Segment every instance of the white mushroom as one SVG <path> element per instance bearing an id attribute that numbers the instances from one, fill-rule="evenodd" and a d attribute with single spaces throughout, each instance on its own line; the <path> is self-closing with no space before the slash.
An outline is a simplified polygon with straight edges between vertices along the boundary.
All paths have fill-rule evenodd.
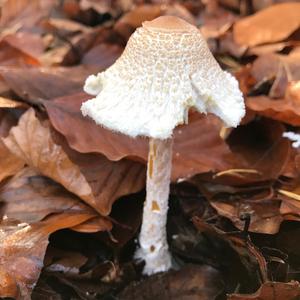
<path id="1" fill-rule="evenodd" d="M 227 126 L 236 127 L 245 113 L 243 98 L 235 78 L 221 69 L 209 50 L 205 41 L 196 27 L 177 17 L 164 16 L 151 21 L 144 22 L 142 27 L 138 28 L 130 38 L 122 56 L 109 68 L 105 72 L 90 76 L 86 81 L 84 90 L 96 97 L 84 103 L 81 108 L 83 115 L 91 117 L 98 124 L 110 129 L 133 137 L 140 136 L 150 137 L 146 189 L 147 194 L 144 209 L 143 219 L 139 241 L 140 247 L 135 256 L 145 260 L 144 274 L 151 274 L 168 270 L 171 266 L 171 258 L 168 248 L 166 233 L 166 227 L 170 178 L 172 158 L 172 133 L 175 127 L 186 122 L 189 108 L 193 107 L 201 113 L 206 113 L 210 112 L 220 117 Z"/>

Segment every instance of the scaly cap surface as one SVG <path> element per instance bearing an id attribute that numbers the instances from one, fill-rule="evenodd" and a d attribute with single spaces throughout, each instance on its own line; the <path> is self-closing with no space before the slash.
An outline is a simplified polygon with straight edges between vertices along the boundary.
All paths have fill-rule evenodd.
<path id="1" fill-rule="evenodd" d="M 88 115 L 97 123 L 112 130 L 134 137 L 141 135 L 156 138 L 164 139 L 171 136 L 174 128 L 186 121 L 189 108 L 194 107 L 200 112 L 205 113 L 211 112 L 220 117 L 226 125 L 236 127 L 245 113 L 244 102 L 236 80 L 233 76 L 222 70 L 212 55 L 205 41 L 196 27 L 177 17 L 165 16 L 146 22 L 132 34 L 122 55 L 113 65 L 104 72 L 88 77 L 85 84 L 84 91 L 96 97 L 84 103 L 81 108 L 83 115 Z"/>

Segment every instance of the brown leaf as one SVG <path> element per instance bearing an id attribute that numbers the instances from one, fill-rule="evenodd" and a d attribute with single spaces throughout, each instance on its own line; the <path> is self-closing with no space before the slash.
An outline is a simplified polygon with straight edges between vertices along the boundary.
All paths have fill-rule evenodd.
<path id="1" fill-rule="evenodd" d="M 9 150 L 0 139 L 0 164 L 1 168 L 0 177 L 0 182 L 6 178 L 16 174 L 20 169 L 22 169 L 25 163 L 22 159 L 20 159 L 12 153 Z M 8 109 L 0 109 L 0 137 L 8 136 L 7 135 L 11 127 L 17 123 L 14 117 Z M 15 107 L 20 105 L 23 103 L 18 102 L 8 99 L 0 97 L 0 107 Z"/>
<path id="2" fill-rule="evenodd" d="M 22 67 L 30 65 L 39 66 L 40 64 L 38 60 L 13 47 L 8 44 L 4 42 L 0 42 L 0 62 L 2 66 L 12 66 L 16 67 L 17 66 Z"/>
<path id="3" fill-rule="evenodd" d="M 125 300 L 133 299 L 138 300 L 147 300 L 154 299 L 167 300 L 171 299 L 190 300 L 195 300 L 199 299 L 204 300 L 214 300 L 223 291 L 223 283 L 217 271 L 209 266 L 186 265 L 181 269 L 177 271 L 174 271 L 149 277 L 140 282 L 129 285 L 120 295 L 120 299 Z"/>
<path id="4" fill-rule="evenodd" d="M 244 217 L 248 215 L 250 219 L 249 231 L 253 232 L 269 234 L 274 234 L 278 232 L 281 224 L 284 220 L 284 216 L 280 212 L 281 201 L 272 194 L 271 188 L 258 187 L 255 189 L 251 187 L 239 188 L 234 188 L 230 186 L 205 183 L 197 181 L 197 185 L 201 191 L 206 197 L 211 205 L 217 210 L 218 214 L 231 220 L 238 229 L 243 230 L 245 226 L 245 222 Z"/>
<path id="5" fill-rule="evenodd" d="M 93 233 L 101 231 L 111 231 L 113 227 L 111 222 L 107 219 L 103 217 L 99 216 L 97 217 L 95 217 L 81 224 L 75 226 L 71 228 L 73 230 L 78 232 L 87 233 Z"/>
<path id="6" fill-rule="evenodd" d="M 249 48 L 247 52 L 248 55 L 254 55 L 259 56 L 273 53 L 280 52 L 287 47 L 292 46 L 294 45 L 293 41 L 283 41 L 285 42 L 280 42 L 269 44 L 260 45 Z"/>
<path id="7" fill-rule="evenodd" d="M 85 79 L 91 71 L 91 69 L 83 67 L 66 68 L 60 67 L 62 68 L 18 68 L 0 67 L 0 73 L 1 75 L 12 90 L 21 98 L 35 104 L 40 104 L 41 100 L 49 99 L 74 93 L 74 92 L 82 90 L 83 84 Z"/>
<path id="8" fill-rule="evenodd" d="M 300 126 L 300 79 L 299 81 L 291 82 L 287 86 L 285 98 L 283 99 L 274 100 L 269 97 L 264 96 L 250 97 L 247 98 L 246 104 L 248 108 L 261 115 L 277 120 L 296 126 Z"/>
<path id="9" fill-rule="evenodd" d="M 62 97 L 51 101 L 43 102 L 46 108 L 53 126 L 61 133 L 65 136 L 70 146 L 77 151 L 84 153 L 95 152 L 103 154 L 111 160 L 119 160 L 125 157 L 133 158 L 134 157 L 146 162 L 148 147 L 146 138 L 137 138 L 133 139 L 119 133 L 113 132 L 95 124 L 91 119 L 83 117 L 80 110 L 81 103 L 91 97 L 83 93 L 66 97 Z M 181 177 L 187 177 L 199 173 L 215 170 L 222 170 L 230 167 L 229 159 L 231 154 L 225 142 L 220 138 L 219 133 L 221 127 L 219 121 L 212 116 L 207 116 L 191 115 L 189 125 L 177 127 L 174 136 L 175 139 L 174 148 L 172 179 L 175 180 Z M 77 127 L 77 131 L 72 129 Z"/>
<path id="10" fill-rule="evenodd" d="M 117 162 L 111 162 L 103 156 L 94 154 L 86 155 L 80 154 L 70 149 L 67 155 L 62 147 L 54 142 L 51 135 L 49 124 L 42 124 L 35 116 L 34 109 L 29 109 L 20 119 L 18 126 L 12 128 L 8 137 L 3 140 L 6 146 L 16 155 L 26 161 L 28 165 L 33 167 L 46 176 L 63 185 L 66 189 L 75 194 L 85 201 L 103 215 L 109 214 L 113 202 L 120 197 L 127 194 L 136 192 L 143 188 L 144 184 L 144 167 L 137 163 L 125 160 Z"/>
<path id="11" fill-rule="evenodd" d="M 256 59 L 253 64 L 251 68 L 251 74 L 256 80 L 258 84 L 267 80 L 274 81 L 270 90 L 269 96 L 273 98 L 283 98 L 285 95 L 287 87 L 289 82 L 294 81 L 300 80 L 300 57 L 299 53 L 295 52 L 288 55 L 270 54 L 263 55 Z"/>
<path id="12" fill-rule="evenodd" d="M 218 8 L 214 8 L 212 12 L 205 10 L 202 15 L 201 18 L 202 24 L 203 24 L 200 29 L 202 34 L 206 39 L 211 38 L 217 38 L 221 36 L 227 32 L 237 18 L 237 16 L 229 11 L 224 9 L 220 7 L 216 7 Z"/>
<path id="13" fill-rule="evenodd" d="M 288 72 L 291 80 L 295 80 L 300 79 L 300 65 L 299 61 L 300 55 L 298 52 L 292 52 L 288 55 L 276 54 L 268 54 L 262 55 L 256 59 L 252 65 L 251 70 L 252 76 L 259 82 L 266 78 L 275 78 L 279 72 L 279 68 L 282 67 Z"/>
<path id="14" fill-rule="evenodd" d="M 14 48 L 38 61 L 39 56 L 43 53 L 44 49 L 44 46 L 42 38 L 38 35 L 27 32 L 20 32 L 13 34 L 9 34 L 2 38 L 1 43 L 5 43 L 9 44 L 12 48 Z"/>
<path id="15" fill-rule="evenodd" d="M 82 65 L 91 65 L 98 68 L 100 70 L 98 71 L 103 70 L 107 68 L 114 63 L 116 59 L 120 56 L 123 51 L 123 48 L 117 45 L 110 44 L 106 43 L 102 43 L 94 47 L 87 52 L 83 57 L 81 61 Z"/>
<path id="16" fill-rule="evenodd" d="M 87 10 L 92 9 L 99 13 L 99 14 L 112 13 L 114 12 L 112 5 L 112 1 L 108 1 L 104 0 L 100 1 L 94 0 L 80 0 L 79 4 L 81 9 L 83 10 Z"/>
<path id="17" fill-rule="evenodd" d="M 212 224 L 205 222 L 201 217 L 194 216 L 192 219 L 193 224 L 200 233 L 208 240 L 213 241 L 214 246 L 207 247 L 205 242 L 202 244 L 208 249 L 205 251 L 211 251 L 211 249 L 220 248 L 218 252 L 220 253 L 222 263 L 220 267 L 224 266 L 226 271 L 226 265 L 229 266 L 228 274 L 232 279 L 235 277 L 236 285 L 240 287 L 243 290 L 250 291 L 254 288 L 257 289 L 261 281 L 267 280 L 267 263 L 264 257 L 257 247 L 251 242 L 250 238 L 245 236 L 242 232 L 226 232 Z M 215 260 L 219 260 L 218 258 L 214 259 L 214 256 L 211 256 L 214 264 Z M 225 257 L 230 261 L 223 261 Z"/>
<path id="18" fill-rule="evenodd" d="M 25 103 L 13 100 L 8 98 L 2 97 L 0 95 L 0 108 L 28 108 L 28 107 Z"/>
<path id="19" fill-rule="evenodd" d="M 0 297 L 11 297 L 22 300 L 29 300 L 33 288 L 38 279 L 41 270 L 43 266 L 43 260 L 48 243 L 48 238 L 50 234 L 58 230 L 75 226 L 91 218 L 91 212 L 81 212 L 71 209 L 63 213 L 54 215 L 41 222 L 38 222 L 30 225 L 25 223 L 10 223 L 4 220 L 0 225 L 0 283 L 1 281 Z"/>
<path id="20" fill-rule="evenodd" d="M 51 8 L 56 5 L 56 1 L 50 0 L 20 0 L 16 1 L 3 1 L 1 8 L 1 16 L 0 27 L 6 27 L 9 32 L 14 32 L 24 27 L 30 27 L 34 25 L 42 18 L 46 16 L 50 13 Z"/>
<path id="21" fill-rule="evenodd" d="M 55 35 L 57 35 L 60 37 L 67 37 L 80 32 L 88 32 L 92 29 L 91 28 L 80 23 L 69 19 L 57 18 L 47 18 L 42 24 L 43 28 L 51 32 Z"/>
<path id="22" fill-rule="evenodd" d="M 128 38 L 130 35 L 136 28 L 141 26 L 143 21 L 151 20 L 161 15 L 162 13 L 162 5 L 144 4 L 146 5 L 142 5 L 138 6 L 132 10 L 123 15 L 116 23 L 115 26 L 115 30 L 125 37 Z"/>
<path id="23" fill-rule="evenodd" d="M 241 174 L 241 181 L 243 177 L 247 182 L 247 178 L 252 182 L 256 180 L 260 181 L 272 179 L 277 179 L 282 173 L 289 160 L 291 147 L 289 141 L 281 136 L 285 130 L 284 126 L 278 122 L 267 119 L 260 119 L 244 125 L 241 125 L 232 132 L 227 140 L 230 146 L 232 151 L 236 156 L 236 163 L 235 168 L 241 169 L 256 170 L 256 174 L 247 173 Z M 236 181 L 235 185 L 239 184 L 238 177 L 235 177 Z"/>
<path id="24" fill-rule="evenodd" d="M 272 180 L 276 179 L 286 171 L 286 166 L 289 162 L 291 153 L 289 141 L 282 137 L 285 128 L 279 123 L 271 120 L 264 119 L 259 121 L 254 121 L 245 125 L 240 126 L 231 133 L 228 140 L 232 150 L 236 155 L 236 169 L 230 170 L 217 174 L 212 178 L 205 178 L 202 176 L 196 176 L 192 180 L 199 188 L 220 215 L 230 219 L 236 227 L 241 230 L 245 227 L 245 222 L 242 218 L 247 215 L 250 217 L 250 226 L 249 230 L 255 232 L 273 234 L 278 232 L 280 225 L 285 218 L 280 212 L 281 201 L 276 196 L 270 184 L 264 182 L 268 180 Z M 243 186 L 243 184 L 256 182 L 255 186 Z M 252 173 L 251 170 L 257 171 Z"/>
<path id="25" fill-rule="evenodd" d="M 78 198 L 66 190 L 60 185 L 48 178 L 42 176 L 34 170 L 26 167 L 13 177 L 0 191 L 0 197 L 5 205 L 3 211 L 6 216 L 11 219 L 16 219 L 22 222 L 31 223 L 39 222 L 49 215 L 56 213 L 62 213 L 71 209 L 81 212 L 90 212 L 92 218 L 96 217 L 96 213 L 88 206 Z"/>
<path id="26" fill-rule="evenodd" d="M 131 139 L 126 136 L 107 130 L 100 126 L 97 126 L 91 119 L 83 117 L 80 108 L 82 103 L 90 98 L 90 96 L 84 93 L 80 93 L 67 97 L 63 97 L 44 103 L 53 126 L 57 130 L 65 136 L 70 146 L 77 151 L 83 153 L 95 152 L 102 153 L 111 160 L 119 160 L 129 155 L 143 158 L 145 160 L 147 157 L 147 146 L 143 139 Z M 77 128 L 77 130 L 69 130 L 72 128 Z"/>
<path id="27" fill-rule="evenodd" d="M 235 57 L 240 58 L 246 53 L 247 48 L 245 45 L 241 45 L 237 43 L 234 39 L 233 34 L 231 31 L 229 31 L 224 34 L 224 35 L 220 37 L 220 51 L 223 53 L 228 53 Z"/>
<path id="28" fill-rule="evenodd" d="M 254 46 L 265 43 L 277 42 L 285 39 L 300 27 L 300 3 L 287 3 L 277 4 L 263 10 L 262 10 L 251 16 L 243 18 L 235 23 L 233 32 L 234 34 L 234 39 L 240 44 L 248 46 Z"/>
<path id="29" fill-rule="evenodd" d="M 91 31 L 80 34 L 75 36 L 71 39 L 72 47 L 69 47 L 69 51 L 67 51 L 59 64 L 66 65 L 73 65 L 79 63 L 84 55 L 94 47 L 101 44 L 105 44 L 122 45 L 122 47 L 126 43 L 115 30 L 104 27 L 94 27 Z M 100 71 L 102 69 L 96 68 L 95 73 Z M 100 59 L 102 55 L 100 52 Z"/>
<path id="30" fill-rule="evenodd" d="M 1 167 L 0 178 L 0 182 L 6 178 L 11 176 L 15 174 L 21 169 L 22 169 L 24 165 L 24 161 L 20 159 L 12 153 L 11 153 L 1 140 L 0 142 L 0 163 Z"/>
<path id="31" fill-rule="evenodd" d="M 279 300 L 283 299 L 288 300 L 294 300 L 299 299 L 300 295 L 300 287 L 298 281 L 292 281 L 287 283 L 279 282 L 268 282 L 264 283 L 256 293 L 252 294 L 232 294 L 228 296 L 227 300 Z"/>

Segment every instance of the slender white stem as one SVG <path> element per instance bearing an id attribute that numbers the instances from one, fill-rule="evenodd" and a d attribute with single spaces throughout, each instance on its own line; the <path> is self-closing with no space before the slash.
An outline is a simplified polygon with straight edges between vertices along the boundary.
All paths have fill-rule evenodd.
<path id="1" fill-rule="evenodd" d="M 146 199 L 144 205 L 143 220 L 139 240 L 140 247 L 136 253 L 136 257 L 144 260 L 145 262 L 143 273 L 149 275 L 159 272 L 167 271 L 171 266 L 171 256 L 168 249 L 166 227 L 168 207 L 168 203 L 170 184 L 170 180 L 172 160 L 172 150 L 173 140 L 171 139 L 162 140 L 156 139 L 150 139 L 149 146 L 146 192 L 147 192 Z"/>

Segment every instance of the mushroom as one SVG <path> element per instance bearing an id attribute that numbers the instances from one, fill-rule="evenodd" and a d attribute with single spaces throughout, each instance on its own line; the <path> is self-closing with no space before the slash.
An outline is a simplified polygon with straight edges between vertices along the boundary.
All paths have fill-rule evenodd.
<path id="1" fill-rule="evenodd" d="M 171 268 L 171 256 L 168 248 L 166 227 L 170 179 L 172 160 L 173 131 L 176 126 L 188 122 L 188 112 L 191 107 L 202 113 L 212 113 L 218 116 L 228 127 L 236 127 L 245 113 L 244 101 L 236 80 L 233 76 L 222 70 L 212 55 L 205 41 L 196 27 L 177 17 L 169 16 L 163 16 L 146 22 L 132 34 L 122 55 L 115 63 L 104 72 L 89 76 L 86 81 L 84 88 L 86 92 L 97 97 L 83 103 L 81 108 L 83 115 L 91 117 L 96 123 L 114 131 L 120 132 L 133 138 L 140 136 L 149 137 L 149 149 L 147 169 L 146 196 L 143 214 L 143 218 L 139 240 L 139 248 L 136 253 L 136 257 L 145 260 L 144 274 L 149 274 L 165 271 Z"/>

